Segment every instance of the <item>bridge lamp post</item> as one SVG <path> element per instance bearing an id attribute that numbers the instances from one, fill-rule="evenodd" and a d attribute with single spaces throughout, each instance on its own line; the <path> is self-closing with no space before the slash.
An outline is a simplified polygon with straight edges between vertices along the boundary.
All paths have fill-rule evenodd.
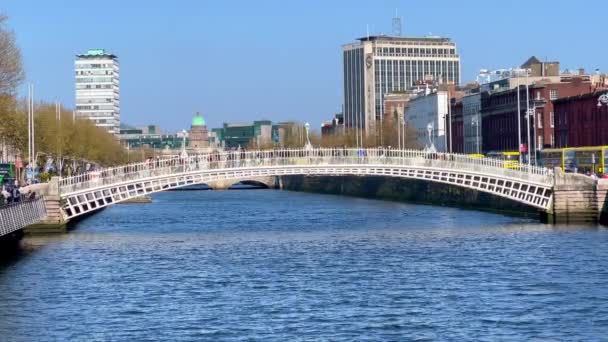
<path id="1" fill-rule="evenodd" d="M 186 147 L 186 135 L 187 131 L 186 130 L 182 130 L 182 139 L 183 137 L 182 148 L 181 157 L 184 158 L 188 157 L 187 156 Z"/>
<path id="2" fill-rule="evenodd" d="M 476 116 L 472 118 L 471 122 L 472 126 L 475 126 L 476 130 L 476 150 L 479 155 L 480 153 L 479 132 L 479 118 L 480 117 Z"/>
<path id="3" fill-rule="evenodd" d="M 310 125 L 307 121 L 304 126 L 305 127 L 306 135 L 306 141 L 305 148 L 306 150 L 310 150 L 313 149 L 312 145 L 309 138 L 309 133 Z"/>
<path id="4" fill-rule="evenodd" d="M 603 105 L 608 106 L 608 93 L 604 94 L 603 94 L 598 97 L 598 101 L 597 106 L 599 108 L 601 108 Z"/>

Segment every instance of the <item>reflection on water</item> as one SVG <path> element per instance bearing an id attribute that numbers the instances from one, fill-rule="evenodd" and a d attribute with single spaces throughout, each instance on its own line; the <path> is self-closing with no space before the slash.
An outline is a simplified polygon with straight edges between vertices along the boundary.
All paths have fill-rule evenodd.
<path id="1" fill-rule="evenodd" d="M 608 272 L 605 267 L 608 254 L 608 230 L 596 227 L 551 227 L 526 219 L 470 211 L 331 196 L 262 190 L 258 191 L 189 191 L 157 194 L 153 203 L 114 206 L 77 224 L 71 234 L 27 239 L 27 251 L 0 267 L 0 336 L 9 341 L 56 340 L 309 340 L 386 340 L 427 339 L 478 340 L 525 339 L 596 340 L 608 335 Z"/>

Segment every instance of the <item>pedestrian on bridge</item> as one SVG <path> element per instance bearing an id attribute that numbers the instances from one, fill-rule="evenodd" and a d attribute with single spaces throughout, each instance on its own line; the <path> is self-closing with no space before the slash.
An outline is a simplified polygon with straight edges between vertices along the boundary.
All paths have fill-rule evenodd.
<path id="1" fill-rule="evenodd" d="M 1 193 L 4 199 L 5 204 L 10 202 L 11 194 L 11 193 L 7 191 L 6 186 L 4 186 L 2 187 L 2 191 Z"/>

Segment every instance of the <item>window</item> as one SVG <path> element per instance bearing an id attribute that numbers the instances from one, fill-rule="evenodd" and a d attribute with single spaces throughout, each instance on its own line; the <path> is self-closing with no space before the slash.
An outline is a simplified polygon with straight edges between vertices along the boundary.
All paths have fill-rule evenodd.
<path id="1" fill-rule="evenodd" d="M 543 123 L 542 112 L 538 112 L 540 113 L 537 113 L 538 121 L 538 126 L 536 127 L 540 128 L 543 128 Z"/>
<path id="2" fill-rule="evenodd" d="M 553 128 L 554 126 L 554 112 L 550 112 L 550 127 Z"/>
<path id="3" fill-rule="evenodd" d="M 541 100 L 541 93 L 540 91 L 536 91 L 536 100 Z"/>
<path id="4" fill-rule="evenodd" d="M 550 92 L 550 100 L 555 100 L 559 98 L 558 90 L 556 89 L 551 89 Z"/>
<path id="5" fill-rule="evenodd" d="M 538 137 L 538 144 L 537 149 L 542 149 L 543 147 L 543 137 L 544 136 L 540 135 Z"/>
<path id="6" fill-rule="evenodd" d="M 554 135 L 552 132 L 550 136 L 551 142 L 551 146 L 554 146 L 555 142 L 554 139 Z"/>

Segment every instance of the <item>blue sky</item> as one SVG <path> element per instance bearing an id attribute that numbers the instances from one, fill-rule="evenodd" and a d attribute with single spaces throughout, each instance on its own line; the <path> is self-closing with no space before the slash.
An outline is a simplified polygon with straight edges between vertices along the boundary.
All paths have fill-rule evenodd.
<path id="1" fill-rule="evenodd" d="M 450 37 L 457 43 L 462 62 L 463 82 L 474 80 L 478 69 L 516 66 L 532 55 L 545 59 L 562 61 L 562 68 L 583 68 L 608 72 L 608 44 L 604 36 L 608 29 L 605 24 L 606 2 L 598 0 L 572 1 L 546 0 L 476 1 L 405 1 L 314 0 L 302 1 L 207 1 L 181 0 L 167 1 L 143 0 L 66 1 L 1 0 L 0 11 L 10 16 L 9 25 L 16 31 L 18 43 L 23 52 L 28 80 L 35 84 L 37 97 L 50 101 L 56 98 L 72 108 L 74 101 L 73 56 L 90 48 L 103 48 L 119 56 L 121 67 L 121 121 L 137 125 L 155 123 L 170 131 L 188 128 L 190 119 L 199 110 L 212 127 L 218 126 L 225 121 L 248 121 L 259 119 L 309 121 L 314 128 L 342 107 L 341 45 L 365 35 L 368 24 L 372 33 L 389 33 L 395 9 L 403 19 L 403 35 L 422 36 L 432 34 Z"/>

